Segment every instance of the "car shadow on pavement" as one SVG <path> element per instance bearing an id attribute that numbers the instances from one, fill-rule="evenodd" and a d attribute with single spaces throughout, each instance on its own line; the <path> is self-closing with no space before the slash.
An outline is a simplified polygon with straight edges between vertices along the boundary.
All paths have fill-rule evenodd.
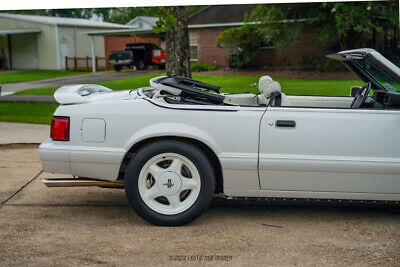
<path id="1" fill-rule="evenodd" d="M 318 202 L 296 201 L 291 200 L 283 201 L 258 200 L 226 199 L 215 197 L 208 210 L 217 211 L 221 210 L 227 212 L 234 212 L 238 214 L 272 212 L 279 214 L 295 214 L 299 215 L 306 214 L 333 214 L 331 215 L 340 214 L 345 215 L 343 214 L 362 216 L 368 217 L 369 216 L 393 214 L 400 216 L 400 205 L 388 204 L 358 203 L 342 203 Z"/>
<path id="2" fill-rule="evenodd" d="M 222 220 L 257 221 L 264 222 L 272 219 L 278 222 L 289 220 L 295 220 L 300 222 L 304 222 L 316 220 L 331 221 L 351 221 L 355 219 L 360 220 L 378 220 L 390 217 L 396 220 L 400 219 L 399 206 L 387 205 L 381 205 L 345 203 L 340 204 L 336 203 L 313 203 L 280 201 L 248 200 L 244 200 L 224 199 L 219 197 L 215 197 L 207 211 L 197 220 L 188 225 L 203 225 L 212 224 Z M 123 190 L 115 189 L 110 189 L 90 188 L 80 192 L 76 189 L 63 189 L 63 193 L 59 195 L 58 199 L 54 201 L 54 196 L 58 194 L 54 191 L 43 197 L 36 203 L 29 203 L 26 201 L 19 201 L 6 205 L 34 208 L 55 208 L 64 210 L 70 216 L 88 220 L 101 221 L 118 218 L 120 220 L 141 225 L 150 225 L 137 215 L 129 205 L 127 201 Z M 279 223 L 265 223 L 265 226 L 281 228 L 283 226 Z"/>

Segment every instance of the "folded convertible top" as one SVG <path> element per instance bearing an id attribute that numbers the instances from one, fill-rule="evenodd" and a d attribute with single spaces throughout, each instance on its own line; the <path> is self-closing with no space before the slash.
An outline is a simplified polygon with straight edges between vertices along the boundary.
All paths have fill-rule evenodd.
<path id="1" fill-rule="evenodd" d="M 163 76 L 151 80 L 151 86 L 157 87 L 161 90 L 168 92 L 174 95 L 180 95 L 181 97 L 198 98 L 202 98 L 216 104 L 222 104 L 225 98 L 224 96 L 219 94 L 220 87 L 183 77 L 179 76 Z M 208 91 L 213 91 L 216 93 L 211 93 Z"/>

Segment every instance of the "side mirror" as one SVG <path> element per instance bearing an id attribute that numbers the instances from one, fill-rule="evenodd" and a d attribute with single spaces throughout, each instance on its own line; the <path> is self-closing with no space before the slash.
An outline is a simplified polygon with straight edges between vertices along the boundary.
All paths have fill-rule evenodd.
<path id="1" fill-rule="evenodd" d="M 351 88 L 350 93 L 350 97 L 355 97 L 357 94 L 362 88 L 363 87 L 355 86 Z"/>

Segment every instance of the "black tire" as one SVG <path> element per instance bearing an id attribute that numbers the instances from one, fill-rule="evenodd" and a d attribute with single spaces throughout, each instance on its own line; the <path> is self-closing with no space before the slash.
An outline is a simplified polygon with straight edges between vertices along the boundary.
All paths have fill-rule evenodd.
<path id="1" fill-rule="evenodd" d="M 212 166 L 205 154 L 198 148 L 186 142 L 168 140 L 149 143 L 139 150 L 131 160 L 127 167 L 124 179 L 125 185 L 125 192 L 130 204 L 133 208 L 142 218 L 155 225 L 164 226 L 176 226 L 185 224 L 191 222 L 203 213 L 208 207 L 212 201 L 215 185 L 215 179 Z M 139 175 L 143 167 L 150 159 L 159 154 L 168 152 L 179 154 L 189 159 L 196 167 L 200 175 L 201 186 L 199 195 L 193 204 L 187 209 L 180 213 L 172 215 L 167 215 L 159 213 L 151 209 L 143 200 L 140 195 L 138 185 Z"/>
<path id="2" fill-rule="evenodd" d="M 165 69 L 165 64 L 159 64 L 157 65 L 158 69 L 161 69 L 159 70 L 164 69 Z"/>
<path id="3" fill-rule="evenodd" d="M 122 66 L 118 65 L 114 65 L 114 70 L 118 72 L 122 70 Z"/>
<path id="4" fill-rule="evenodd" d="M 145 70 L 147 67 L 146 63 L 142 60 L 139 60 L 136 65 L 137 70 Z"/>

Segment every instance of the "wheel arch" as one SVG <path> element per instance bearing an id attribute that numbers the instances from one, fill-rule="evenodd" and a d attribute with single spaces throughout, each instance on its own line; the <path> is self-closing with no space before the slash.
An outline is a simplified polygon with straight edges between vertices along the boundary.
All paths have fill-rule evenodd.
<path id="1" fill-rule="evenodd" d="M 217 155 L 213 149 L 208 145 L 201 141 L 194 138 L 189 137 L 175 136 L 158 136 L 156 137 L 149 137 L 145 139 L 139 141 L 133 144 L 127 152 L 123 158 L 118 176 L 118 180 L 123 180 L 125 172 L 126 167 L 133 156 L 140 148 L 149 143 L 152 142 L 167 140 L 172 140 L 184 142 L 194 145 L 198 148 L 203 151 L 210 161 L 215 175 L 215 193 L 223 193 L 223 176 L 222 167 Z"/>

